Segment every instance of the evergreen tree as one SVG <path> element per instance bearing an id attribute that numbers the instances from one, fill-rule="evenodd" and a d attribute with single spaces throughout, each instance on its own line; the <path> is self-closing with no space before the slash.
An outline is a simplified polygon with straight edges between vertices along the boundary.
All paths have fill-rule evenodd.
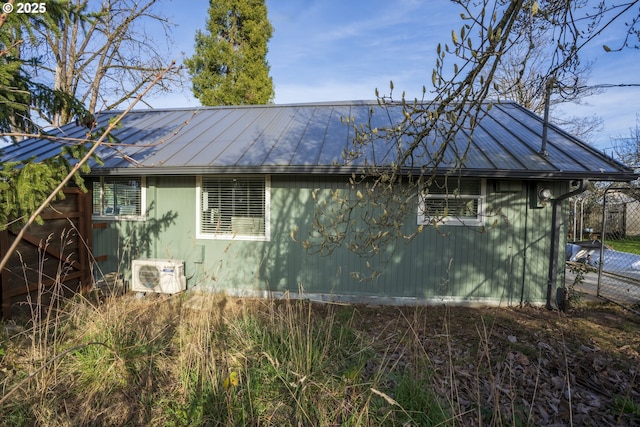
<path id="1" fill-rule="evenodd" d="M 205 32 L 198 30 L 195 39 L 196 44 L 194 56 L 184 61 L 192 78 L 193 92 L 203 105 L 222 105 L 263 104 L 271 102 L 274 95 L 272 79 L 269 75 L 269 65 L 266 59 L 268 41 L 272 35 L 273 29 L 267 17 L 267 8 L 264 0 L 211 0 L 208 19 Z"/>
<path id="2" fill-rule="evenodd" d="M 26 41 L 34 43 L 34 30 L 38 27 L 56 28 L 64 12 L 56 2 L 51 2 L 48 14 L 4 14 L 0 20 L 0 137 L 0 141 L 10 139 L 15 142 L 28 134 L 41 134 L 46 137 L 36 122 L 40 116 L 55 114 L 65 109 L 73 116 L 81 118 L 86 116 L 87 112 L 82 103 L 72 96 L 43 84 L 35 83 L 25 69 L 25 65 L 35 63 L 38 58 L 24 59 L 21 48 Z M 61 147 L 59 155 L 40 161 L 30 160 L 0 163 L 0 231 L 11 224 L 18 228 L 72 169 L 71 159 L 80 158 L 86 151 L 87 145 L 66 145 Z M 80 174 L 75 174 L 75 184 L 84 189 Z M 85 173 L 89 171 L 86 166 L 80 170 Z M 64 197 L 60 192 L 57 197 Z"/>
<path id="3" fill-rule="evenodd" d="M 19 58 L 19 49 L 21 34 L 21 26 L 6 24 L 0 33 L 0 106 L 0 131 L 10 131 L 14 129 L 24 130 L 30 128 L 28 119 L 29 111 L 29 106 L 28 91 L 25 83 L 21 76 L 21 62 Z"/>
<path id="4" fill-rule="evenodd" d="M 75 119 L 76 124 L 88 127 L 86 143 L 71 141 L 60 144 L 59 153 L 43 160 L 36 159 L 0 163 L 0 231 L 8 226 L 19 227 L 67 176 L 70 172 L 74 172 L 74 184 L 85 190 L 80 173 L 89 173 L 86 163 L 78 171 L 75 159 L 81 159 L 93 145 L 93 139 L 104 132 L 104 128 L 96 129 L 93 115 L 98 97 L 106 91 L 117 92 L 120 98 L 106 108 L 112 108 L 136 95 L 142 86 L 154 80 L 164 66 L 159 65 L 161 56 L 148 36 L 137 32 L 133 24 L 144 19 L 166 22 L 151 10 L 158 0 L 106 0 L 102 2 L 51 0 L 46 3 L 46 13 L 6 13 L 0 15 L 0 142 L 17 141 L 27 136 L 49 137 L 41 126 L 48 124 L 63 125 Z M 116 82 L 118 87 L 103 85 L 104 79 Z M 52 144 L 65 141 L 59 136 L 52 140 Z M 139 55 L 140 50 L 147 52 L 144 56 Z M 87 100 L 89 109 L 82 102 Z M 61 191 L 56 197 L 64 197 Z M 90 6 L 99 8 L 96 12 Z"/>
<path id="5" fill-rule="evenodd" d="M 36 45 L 40 42 L 36 33 L 44 27 L 54 32 L 66 17 L 67 12 L 62 3 L 50 2 L 46 13 L 38 14 L 4 14 L 0 22 L 0 135 L 12 134 L 13 141 L 22 138 L 14 134 L 42 132 L 36 122 L 64 111 L 71 117 L 84 118 L 88 113 L 83 104 L 70 93 L 51 88 L 49 84 L 36 82 L 33 77 L 35 73 L 30 72 L 27 68 L 40 67 L 40 56 L 25 57 L 24 50 L 25 45 Z"/>

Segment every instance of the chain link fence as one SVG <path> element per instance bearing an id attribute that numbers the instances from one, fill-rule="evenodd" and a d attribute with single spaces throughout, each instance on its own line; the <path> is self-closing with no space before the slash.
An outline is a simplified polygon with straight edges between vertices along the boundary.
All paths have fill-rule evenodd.
<path id="1" fill-rule="evenodd" d="M 584 274 L 577 286 L 579 290 L 619 304 L 635 312 L 640 314 L 640 195 L 639 190 L 613 186 L 599 191 L 593 191 L 571 201 L 572 205 L 569 220 L 570 233 L 567 254 L 568 267 L 567 280 L 569 284 L 573 283 L 577 275 Z"/>

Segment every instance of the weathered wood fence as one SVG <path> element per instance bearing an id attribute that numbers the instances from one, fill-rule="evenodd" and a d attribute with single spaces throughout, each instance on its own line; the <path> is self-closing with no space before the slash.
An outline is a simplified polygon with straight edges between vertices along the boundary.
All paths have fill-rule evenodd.
<path id="1" fill-rule="evenodd" d="M 65 198 L 54 202 L 42 213 L 43 225 L 32 225 L 19 244 L 16 251 L 11 254 L 9 261 L 0 274 L 0 286 L 1 314 L 5 319 L 22 314 L 31 314 L 38 310 L 59 302 L 61 297 L 67 297 L 91 286 L 92 278 L 90 269 L 91 239 L 91 205 L 90 194 L 75 188 L 64 189 Z M 4 255 L 16 237 L 17 232 L 8 229 L 0 232 L 0 257 Z"/>

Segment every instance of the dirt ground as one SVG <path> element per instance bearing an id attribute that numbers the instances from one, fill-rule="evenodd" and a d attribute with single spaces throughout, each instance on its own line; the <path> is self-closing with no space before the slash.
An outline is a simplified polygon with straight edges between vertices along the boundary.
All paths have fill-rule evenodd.
<path id="1" fill-rule="evenodd" d="M 419 308 L 359 307 L 362 330 L 367 332 L 382 351 L 395 353 L 399 364 L 415 364 L 417 358 L 427 358 L 437 393 L 451 404 L 454 413 L 467 414 L 462 419 L 479 421 L 474 412 L 487 414 L 482 418 L 494 425 L 640 425 L 640 316 L 613 305 L 589 298 L 564 313 L 537 307 L 501 308 L 423 307 Z"/>

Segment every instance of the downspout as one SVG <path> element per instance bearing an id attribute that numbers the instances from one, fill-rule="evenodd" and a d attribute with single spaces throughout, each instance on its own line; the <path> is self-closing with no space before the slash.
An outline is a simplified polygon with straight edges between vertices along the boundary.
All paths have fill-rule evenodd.
<path id="1" fill-rule="evenodd" d="M 523 259 L 522 272 L 521 293 L 520 304 L 521 308 L 524 304 L 525 286 L 526 279 L 527 259 L 528 235 L 529 206 L 529 203 L 525 203 L 525 211 L 524 228 Z M 530 186 L 526 184 L 526 201 L 530 200 Z"/>
<path id="2" fill-rule="evenodd" d="M 574 243 L 576 240 L 577 242 L 577 235 L 576 237 L 577 231 L 577 207 L 578 199 L 574 199 L 573 212 L 573 228 L 572 233 Z"/>
<path id="3" fill-rule="evenodd" d="M 584 219 L 584 204 L 586 200 L 586 198 L 582 198 L 581 203 L 581 211 L 580 222 L 580 241 L 583 241 Z"/>
<path id="4" fill-rule="evenodd" d="M 552 292 L 557 280 L 558 259 L 560 238 L 560 232 L 562 224 L 562 218 L 560 214 L 561 206 L 561 202 L 566 199 L 581 193 L 587 190 L 588 183 L 588 179 L 581 179 L 578 188 L 562 195 L 556 198 L 551 199 L 552 207 L 552 222 L 551 243 L 549 265 L 546 301 L 546 308 L 550 310 L 554 308 L 551 303 L 552 297 Z"/>

